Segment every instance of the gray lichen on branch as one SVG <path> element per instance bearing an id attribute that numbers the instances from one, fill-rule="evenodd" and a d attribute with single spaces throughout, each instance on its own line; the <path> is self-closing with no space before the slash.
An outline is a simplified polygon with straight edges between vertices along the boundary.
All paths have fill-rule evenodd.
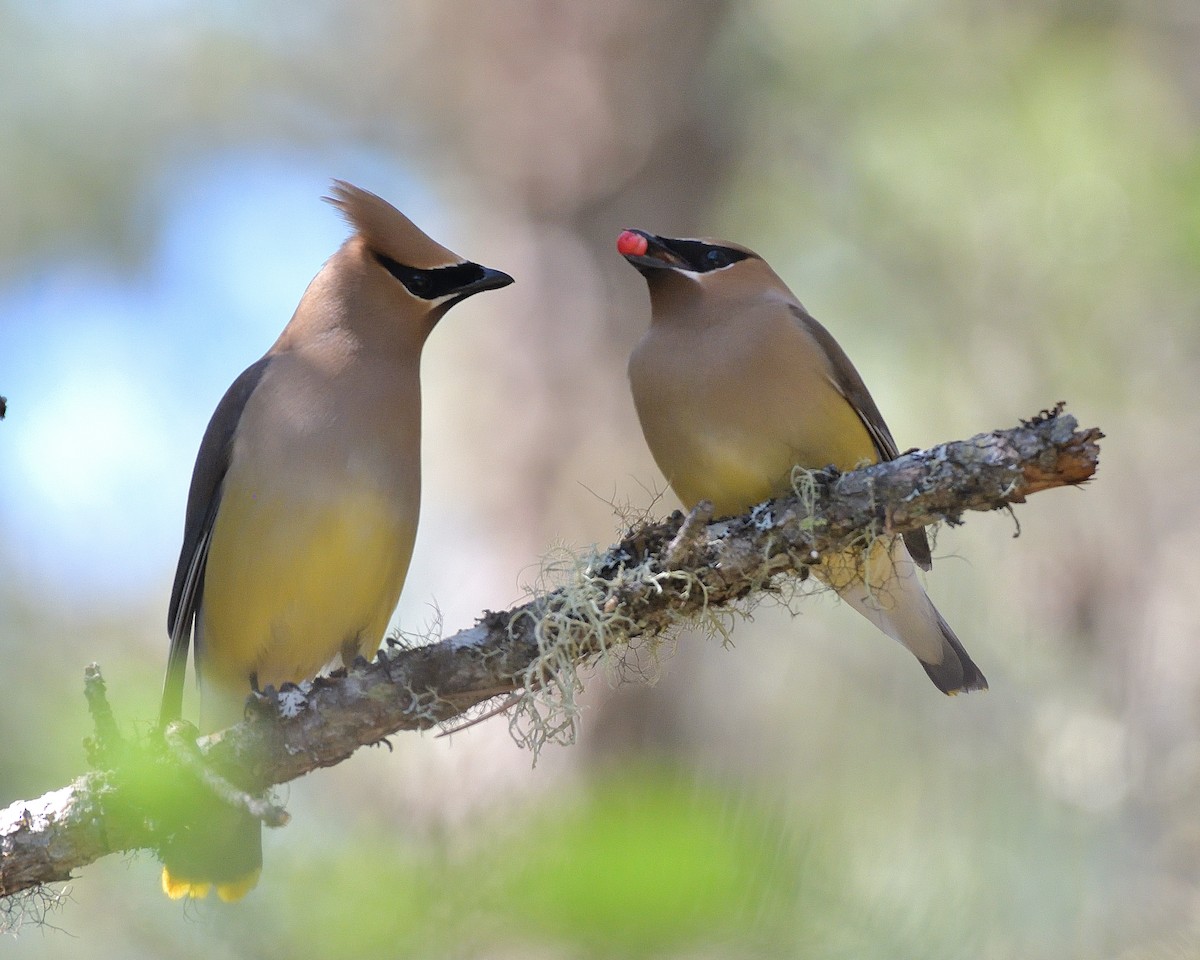
<path id="1" fill-rule="evenodd" d="M 404 648 L 390 644 L 374 659 L 301 686 L 252 696 L 244 723 L 200 740 L 199 750 L 227 802 L 245 803 L 271 820 L 283 818 L 262 792 L 316 769 L 341 762 L 361 746 L 377 743 L 402 730 L 427 729 L 462 715 L 499 696 L 514 694 L 513 733 L 534 750 L 549 739 L 571 736 L 579 666 L 617 648 L 660 642 L 690 623 L 723 633 L 722 616 L 784 575 L 803 576 L 813 560 L 875 536 L 897 534 L 942 522 L 958 524 L 966 511 L 1004 509 L 1041 490 L 1084 483 L 1098 469 L 1100 430 L 1082 429 L 1059 405 L 1016 427 L 945 444 L 851 472 L 804 471 L 798 494 L 761 504 L 747 515 L 713 521 L 702 506 L 691 515 L 635 525 L 616 545 L 589 558 L 569 557 L 559 563 L 556 586 L 539 591 L 518 608 L 484 614 L 476 625 L 433 644 Z M 91 756 L 115 769 L 98 770 L 36 800 L 16 802 L 0 812 L 0 897 L 69 877 L 72 870 L 118 849 L 160 848 L 165 840 L 163 783 L 195 782 L 161 741 L 137 746 L 118 740 L 97 673 L 89 678 L 89 697 L 98 726 Z"/>

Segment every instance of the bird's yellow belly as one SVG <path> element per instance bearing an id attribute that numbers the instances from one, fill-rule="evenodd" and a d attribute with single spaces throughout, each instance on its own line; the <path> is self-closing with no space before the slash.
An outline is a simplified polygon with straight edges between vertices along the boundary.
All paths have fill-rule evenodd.
<path id="1" fill-rule="evenodd" d="M 656 461 L 679 498 L 689 507 L 704 498 L 713 501 L 718 516 L 740 513 L 766 498 L 790 493 L 793 467 L 817 469 L 833 464 L 844 471 L 878 458 L 873 441 L 853 407 L 818 374 L 799 368 L 784 381 L 787 388 L 764 392 L 756 389 L 770 373 L 727 375 L 718 370 L 699 380 L 692 376 L 650 378 L 647 395 L 635 398 L 644 433 Z"/>
<path id="2" fill-rule="evenodd" d="M 721 434 L 704 431 L 682 439 L 678 433 L 664 452 L 659 464 L 679 498 L 689 507 L 702 499 L 712 500 L 718 516 L 740 513 L 768 498 L 791 493 L 793 468 L 819 469 L 832 464 L 842 469 L 851 469 L 862 461 L 875 459 L 868 441 L 853 447 L 844 442 L 839 448 L 837 435 L 826 436 L 823 431 L 814 431 L 815 436 L 784 438 L 746 429 Z M 866 437 L 860 423 L 855 420 L 847 425 Z"/>
<path id="3" fill-rule="evenodd" d="M 741 513 L 762 500 L 785 492 L 792 461 L 785 455 L 776 458 L 746 457 L 739 450 L 727 444 L 714 443 L 695 447 L 692 456 L 684 458 L 673 471 L 664 470 L 669 482 L 682 502 L 689 508 L 704 499 L 712 501 L 717 516 L 726 516 Z"/>
<path id="4" fill-rule="evenodd" d="M 370 656 L 377 649 L 402 588 L 416 530 L 400 521 L 391 502 L 375 491 L 341 494 L 335 507 L 317 498 L 293 498 L 264 502 L 255 495 L 227 493 L 221 503 L 206 568 L 198 636 L 198 657 L 207 706 L 211 684 L 228 694 L 245 697 L 252 674 L 261 686 L 308 680 L 342 650 Z"/>

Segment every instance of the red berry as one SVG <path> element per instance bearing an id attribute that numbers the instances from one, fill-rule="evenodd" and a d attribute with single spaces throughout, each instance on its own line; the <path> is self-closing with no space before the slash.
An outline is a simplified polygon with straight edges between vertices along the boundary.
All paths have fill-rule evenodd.
<path id="1" fill-rule="evenodd" d="M 621 233 L 617 241 L 617 248 L 619 253 L 625 256 L 641 256 L 646 254 L 648 247 L 648 240 L 641 234 L 626 230 Z"/>

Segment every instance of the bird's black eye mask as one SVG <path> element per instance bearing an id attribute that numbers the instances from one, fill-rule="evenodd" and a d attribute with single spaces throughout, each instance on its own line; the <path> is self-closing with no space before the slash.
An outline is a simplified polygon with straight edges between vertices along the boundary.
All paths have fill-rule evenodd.
<path id="1" fill-rule="evenodd" d="M 696 240 L 665 238 L 657 238 L 662 245 L 686 263 L 686 268 L 697 273 L 704 273 L 723 268 L 735 263 L 749 258 L 751 254 L 739 249 L 711 244 Z"/>
<path id="2" fill-rule="evenodd" d="M 373 251 L 374 258 L 414 296 L 431 302 L 473 287 L 485 279 L 486 270 L 476 263 L 468 262 L 430 269 L 421 269 L 405 266 L 384 254 Z"/>

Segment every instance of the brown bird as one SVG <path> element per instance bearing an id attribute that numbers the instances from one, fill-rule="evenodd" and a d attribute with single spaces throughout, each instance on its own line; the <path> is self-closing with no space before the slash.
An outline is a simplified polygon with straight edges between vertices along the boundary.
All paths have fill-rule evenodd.
<path id="1" fill-rule="evenodd" d="M 509 285 L 512 277 L 464 259 L 433 241 L 384 199 L 337 180 L 329 199 L 355 230 L 310 283 L 289 323 L 267 354 L 239 376 L 221 400 L 204 434 L 189 490 L 183 542 L 169 608 L 170 651 L 160 717 L 161 726 L 181 715 L 184 673 L 194 623 L 196 671 L 201 684 L 201 730 L 206 733 L 239 722 L 251 688 L 309 680 L 337 655 L 345 665 L 376 652 L 405 581 L 418 523 L 420 492 L 420 357 L 425 340 L 448 309 L 475 293 Z M 170 897 L 205 897 L 213 885 L 222 900 L 237 900 L 255 885 L 261 866 L 260 824 L 245 813 L 224 808 L 180 831 L 164 853 L 163 888 Z"/>
<path id="2" fill-rule="evenodd" d="M 707 498 L 719 515 L 739 514 L 764 500 L 791 492 L 793 466 L 814 469 L 832 465 L 842 470 L 898 457 L 898 447 L 863 381 L 838 343 L 809 313 L 764 260 L 746 247 L 719 241 L 660 237 L 640 230 L 626 230 L 618 237 L 618 250 L 646 279 L 651 301 L 651 327 L 631 355 L 628 367 L 634 402 L 649 449 L 673 490 L 688 508 Z M 875 625 L 914 653 L 935 685 L 946 694 L 986 689 L 986 680 L 926 594 L 915 570 L 932 566 L 929 545 L 924 530 L 902 536 L 877 538 L 865 555 L 855 550 L 823 559 L 812 571 Z"/>

